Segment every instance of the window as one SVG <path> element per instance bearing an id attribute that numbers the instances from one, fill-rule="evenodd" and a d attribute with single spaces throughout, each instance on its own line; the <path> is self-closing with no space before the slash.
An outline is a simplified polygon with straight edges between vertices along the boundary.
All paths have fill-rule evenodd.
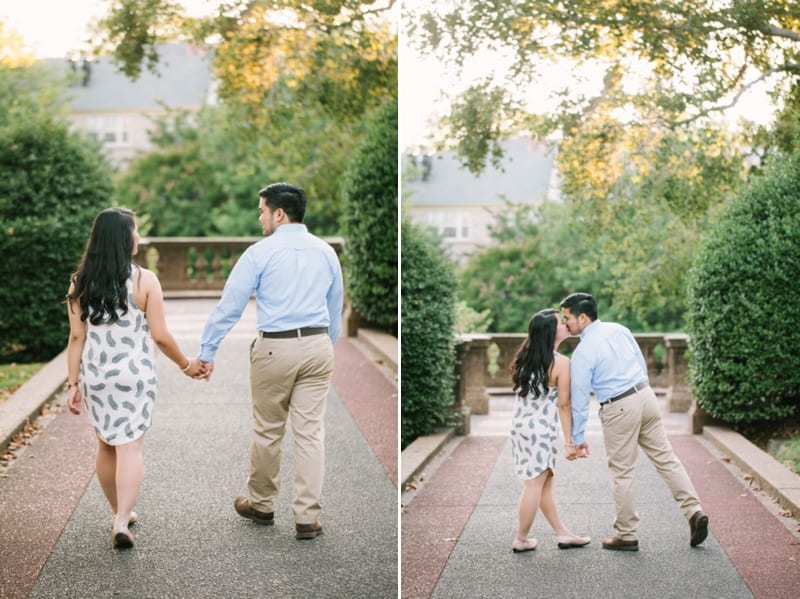
<path id="1" fill-rule="evenodd" d="M 128 123 L 126 118 L 121 116 L 99 116 L 88 119 L 87 126 L 89 134 L 92 138 L 101 140 L 105 146 L 122 146 L 129 145 L 129 140 Z"/>
<path id="2" fill-rule="evenodd" d="M 428 226 L 432 231 L 440 236 L 446 241 L 462 241 L 470 239 L 471 232 L 470 217 L 469 213 L 453 211 L 438 211 L 428 213 Z"/>

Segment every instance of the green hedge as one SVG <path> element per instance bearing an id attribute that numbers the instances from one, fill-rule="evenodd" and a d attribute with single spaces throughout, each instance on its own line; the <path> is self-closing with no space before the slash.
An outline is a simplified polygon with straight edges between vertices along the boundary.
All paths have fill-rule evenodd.
<path id="1" fill-rule="evenodd" d="M 346 239 L 344 260 L 349 299 L 356 311 L 369 321 L 396 332 L 397 322 L 397 249 L 398 178 L 397 159 L 397 99 L 384 103 L 365 139 L 355 152 L 344 181 L 344 211 L 343 226 Z"/>
<path id="2" fill-rule="evenodd" d="M 452 265 L 436 242 L 425 232 L 403 219 L 401 233 L 402 242 L 401 253 L 401 386 L 402 390 L 401 411 L 402 418 L 401 443 L 403 448 L 420 435 L 430 434 L 438 426 L 446 424 L 453 402 L 455 355 L 453 329 L 455 314 L 454 300 L 455 278 Z"/>
<path id="3" fill-rule="evenodd" d="M 690 272 L 688 288 L 689 308 L 687 331 L 691 337 L 690 382 L 700 407 L 713 416 L 733 424 L 750 424 L 776 421 L 800 413 L 800 331 L 796 319 L 800 273 L 800 157 L 782 160 L 740 194 L 729 206 L 705 242 Z"/>
<path id="4" fill-rule="evenodd" d="M 45 120 L 26 120 L 0 131 L 0 223 L 0 282 L 0 362 L 48 361 L 66 346 L 69 329 L 64 298 L 68 288 L 70 275 L 75 270 L 86 242 L 93 219 L 99 210 L 109 205 L 112 186 L 109 168 L 94 145 L 81 136 L 69 132 L 66 124 Z"/>

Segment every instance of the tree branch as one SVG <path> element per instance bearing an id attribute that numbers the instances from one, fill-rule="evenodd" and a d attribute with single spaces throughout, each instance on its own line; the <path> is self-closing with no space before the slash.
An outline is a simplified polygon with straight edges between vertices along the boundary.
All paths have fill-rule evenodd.
<path id="1" fill-rule="evenodd" d="M 726 110 L 736 105 L 743 94 L 755 85 L 764 80 L 777 73 L 786 72 L 795 72 L 800 73 L 800 63 L 788 63 L 768 70 L 760 76 L 752 81 L 742 86 L 735 96 L 729 103 L 716 105 L 700 111 L 695 115 L 679 121 L 671 121 L 669 124 L 674 127 L 689 124 L 712 113 Z"/>
<path id="2" fill-rule="evenodd" d="M 762 27 L 757 30 L 771 37 L 781 37 L 789 39 L 795 41 L 800 41 L 800 33 L 788 29 L 777 27 Z"/>

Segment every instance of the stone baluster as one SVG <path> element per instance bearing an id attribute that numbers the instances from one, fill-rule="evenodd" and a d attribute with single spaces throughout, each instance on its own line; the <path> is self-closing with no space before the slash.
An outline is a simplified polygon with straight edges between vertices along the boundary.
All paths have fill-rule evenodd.
<path id="1" fill-rule="evenodd" d="M 667 394 L 667 407 L 670 412 L 688 412 L 693 402 L 693 397 L 688 382 L 688 362 L 686 356 L 688 348 L 688 335 L 676 333 L 664 335 L 664 339 L 667 355 L 669 382 Z"/>
<path id="2" fill-rule="evenodd" d="M 467 406 L 470 414 L 489 414 L 489 398 L 485 383 L 485 374 L 487 370 L 488 362 L 487 351 L 492 338 L 488 335 L 478 334 L 460 336 L 457 346 L 457 374 L 458 380 L 456 405 Z"/>

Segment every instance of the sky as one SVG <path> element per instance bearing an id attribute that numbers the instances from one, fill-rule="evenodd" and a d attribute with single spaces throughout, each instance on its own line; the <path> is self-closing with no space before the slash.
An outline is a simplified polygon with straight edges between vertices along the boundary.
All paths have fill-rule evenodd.
<path id="1" fill-rule="evenodd" d="M 107 3 L 102 0 L 0 0 L 0 15 L 10 27 L 22 36 L 29 50 L 38 58 L 55 58 L 66 57 L 69 53 L 86 49 L 85 41 L 88 36 L 88 25 L 91 20 L 101 17 L 106 13 Z M 222 0 L 184 0 L 180 3 L 189 9 L 190 13 L 195 14 L 213 9 Z"/>

